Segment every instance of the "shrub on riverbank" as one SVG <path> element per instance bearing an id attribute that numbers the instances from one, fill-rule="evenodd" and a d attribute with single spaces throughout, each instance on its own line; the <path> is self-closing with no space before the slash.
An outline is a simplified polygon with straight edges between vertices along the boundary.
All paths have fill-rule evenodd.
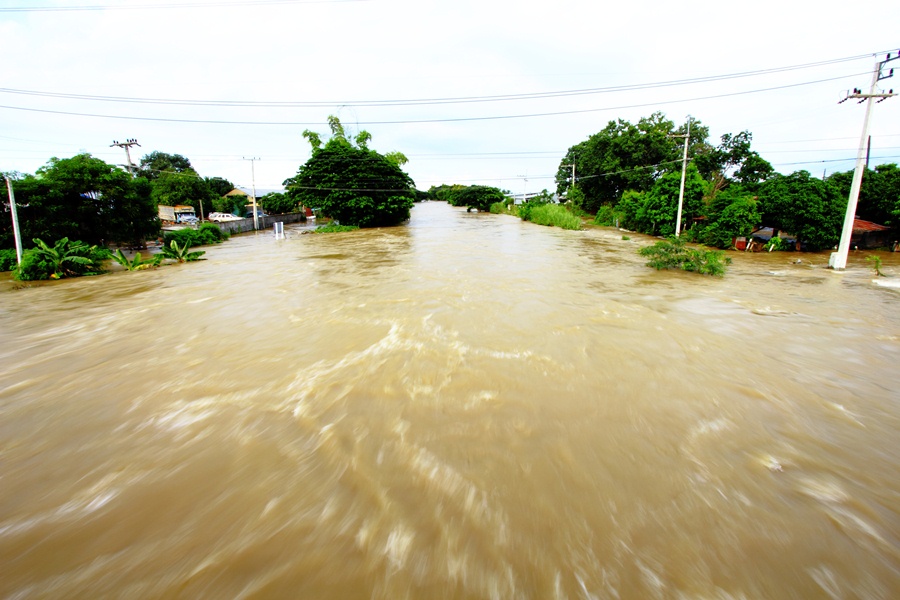
<path id="1" fill-rule="evenodd" d="M 11 271 L 17 266 L 17 257 L 15 249 L 2 249 L 0 252 L 0 272 Z"/>
<path id="2" fill-rule="evenodd" d="M 624 213 L 608 205 L 603 205 L 598 210 L 594 218 L 594 224 L 602 226 L 618 226 L 620 221 L 624 218 Z"/>
<path id="3" fill-rule="evenodd" d="M 684 240 L 675 237 L 658 241 L 654 245 L 643 247 L 638 251 L 640 255 L 648 258 L 647 266 L 660 270 L 665 269 L 680 269 L 691 272 L 722 277 L 725 273 L 725 267 L 732 262 L 722 251 L 690 248 L 686 246 Z"/>
<path id="4" fill-rule="evenodd" d="M 325 225 L 317 227 L 313 232 L 316 233 L 334 233 L 354 231 L 359 229 L 359 226 L 344 225 L 340 225 L 333 221 Z"/>
<path id="5" fill-rule="evenodd" d="M 191 246 L 189 242 L 181 245 L 173 239 L 168 245 L 162 247 L 159 254 L 160 260 L 166 259 L 175 261 L 180 263 L 187 262 L 191 262 L 200 260 L 205 251 L 190 251 Z"/>
<path id="6" fill-rule="evenodd" d="M 80 241 L 71 242 L 65 237 L 50 246 L 38 238 L 34 239 L 35 247 L 27 250 L 23 253 L 22 263 L 13 271 L 13 277 L 18 280 L 26 281 L 56 279 L 103 273 L 102 261 L 109 259 L 111 255 L 108 249 L 90 246 Z"/>
<path id="7" fill-rule="evenodd" d="M 173 240 L 178 242 L 179 246 L 189 245 L 194 246 L 210 245 L 220 243 L 228 239 L 229 235 L 221 230 L 218 226 L 210 223 L 204 223 L 197 229 L 186 228 L 174 231 L 165 232 L 164 241 L 164 245 L 168 247 Z"/>

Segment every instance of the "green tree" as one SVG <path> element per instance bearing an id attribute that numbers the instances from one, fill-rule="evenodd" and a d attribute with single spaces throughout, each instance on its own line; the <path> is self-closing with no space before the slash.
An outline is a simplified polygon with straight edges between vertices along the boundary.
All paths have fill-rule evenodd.
<path id="1" fill-rule="evenodd" d="M 503 192 L 496 187 L 473 185 L 455 191 L 452 195 L 452 199 L 451 204 L 455 206 L 466 206 L 468 210 L 476 209 L 481 212 L 488 212 L 491 205 L 497 202 L 503 202 L 507 199 Z"/>
<path id="2" fill-rule="evenodd" d="M 752 134 L 746 130 L 736 134 L 725 133 L 721 137 L 721 143 L 717 146 L 708 146 L 698 153 L 694 160 L 703 177 L 712 183 L 711 194 L 729 185 L 731 178 L 746 186 L 756 186 L 775 172 L 772 166 L 751 149 Z"/>
<path id="3" fill-rule="evenodd" d="M 270 214 L 281 214 L 295 212 L 297 208 L 297 204 L 296 200 L 287 194 L 275 192 L 271 192 L 261 197 L 259 203 L 263 210 Z"/>
<path id="4" fill-rule="evenodd" d="M 686 129 L 686 124 L 678 128 L 659 111 L 633 124 L 624 120 L 610 121 L 606 127 L 586 140 L 570 148 L 560 165 L 556 177 L 558 193 L 563 194 L 571 185 L 571 164 L 575 163 L 577 181 L 584 195 L 583 209 L 593 213 L 603 204 L 615 205 L 626 190 L 649 191 L 658 176 L 678 163 L 681 158 L 680 142 L 669 135 L 683 133 Z M 697 121 L 692 121 L 690 155 L 706 144 L 709 129 Z"/>
<path id="5" fill-rule="evenodd" d="M 699 241 L 707 245 L 723 248 L 732 248 L 733 239 L 738 236 L 748 236 L 760 222 L 760 217 L 755 196 L 738 185 L 733 185 L 718 193 L 707 211 L 708 223 L 699 233 Z"/>
<path id="6" fill-rule="evenodd" d="M 179 172 L 167 171 L 161 172 L 156 179 L 151 182 L 152 187 L 151 196 L 156 204 L 169 206 L 182 205 L 192 206 L 199 216 L 203 213 L 208 213 L 213 205 L 213 201 L 219 197 L 210 190 L 208 183 L 191 169 Z"/>
<path id="7" fill-rule="evenodd" d="M 160 230 L 156 206 L 151 200 L 149 183 L 143 178 L 134 179 L 125 171 L 87 154 L 80 154 L 68 159 L 53 158 L 34 175 L 27 175 L 14 183 L 20 223 L 23 239 L 40 238 L 45 240 L 80 239 L 89 244 L 99 244 L 111 241 L 124 242 L 137 245 Z M 12 247 L 11 223 L 6 219 L 0 226 L 0 245 Z M 7 201 L 4 185 L 0 195 Z"/>
<path id="8" fill-rule="evenodd" d="M 878 223 L 892 226 L 896 229 L 900 229 L 900 171 L 896 163 L 877 165 L 873 170 L 864 170 L 858 202 L 856 215 L 860 218 Z M 854 171 L 850 171 L 834 173 L 828 179 L 837 189 L 842 198 L 848 199 Z"/>
<path id="9" fill-rule="evenodd" d="M 217 196 L 221 197 L 235 189 L 235 185 L 230 181 L 221 177 L 206 177 L 204 178 L 210 190 Z"/>
<path id="10" fill-rule="evenodd" d="M 328 122 L 333 136 L 322 146 L 319 136 L 309 131 L 303 133 L 312 145 L 312 157 L 299 168 L 297 175 L 284 182 L 289 197 L 297 204 L 320 209 L 324 214 L 337 220 L 343 225 L 353 225 L 361 227 L 392 226 L 407 220 L 415 197 L 413 181 L 396 163 L 376 151 L 355 145 L 349 140 L 338 118 L 330 115 Z"/>
<path id="11" fill-rule="evenodd" d="M 798 243 L 805 242 L 808 249 L 817 250 L 833 246 L 840 237 L 846 200 L 842 198 L 837 188 L 829 182 L 811 177 L 809 172 L 800 170 L 789 175 L 777 175 L 767 180 L 760 186 L 758 207 L 764 224 L 772 227 L 777 231 L 785 231 L 796 236 Z"/>
<path id="12" fill-rule="evenodd" d="M 681 172 L 673 170 L 662 175 L 647 192 L 638 192 L 630 190 L 624 194 L 617 207 L 623 214 L 623 225 L 627 228 L 653 235 L 669 236 L 675 233 L 681 178 Z M 702 200 L 706 185 L 695 165 L 691 163 L 687 166 L 682 209 L 682 225 L 690 223 L 693 218 L 702 214 L 703 207 Z"/>
<path id="13" fill-rule="evenodd" d="M 138 174 L 152 181 L 158 177 L 164 172 L 177 172 L 193 171 L 190 161 L 184 156 L 177 154 L 171 154 L 155 151 L 146 155 L 141 159 L 138 170 Z"/>

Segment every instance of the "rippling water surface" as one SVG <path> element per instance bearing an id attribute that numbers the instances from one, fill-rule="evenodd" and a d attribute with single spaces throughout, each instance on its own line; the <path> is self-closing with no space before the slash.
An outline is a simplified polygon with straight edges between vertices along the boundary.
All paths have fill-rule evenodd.
<path id="1" fill-rule="evenodd" d="M 417 205 L 406 227 L 319 236 L 248 234 L 207 250 L 205 262 L 18 288 L 0 281 L 0 595 L 4 598 L 718 598 L 900 598 L 900 289 L 875 285 L 861 255 L 844 274 L 826 270 L 827 254 L 738 255 L 724 280 L 647 269 L 634 251 L 648 239 L 607 229 L 572 232 L 540 227 L 505 216 L 473 214 L 437 202 Z M 888 272 L 900 276 L 900 256 L 882 255 Z"/>

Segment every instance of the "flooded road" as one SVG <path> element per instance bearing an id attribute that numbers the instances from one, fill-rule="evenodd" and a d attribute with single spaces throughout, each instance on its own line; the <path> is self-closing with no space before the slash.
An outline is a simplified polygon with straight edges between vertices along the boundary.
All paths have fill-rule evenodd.
<path id="1" fill-rule="evenodd" d="M 327 235 L 249 233 L 207 250 L 204 262 L 13 289 L 5 279 L 0 289 L 0 598 L 367 598 L 615 599 L 900 598 L 900 289 L 875 286 L 863 256 L 855 256 L 844 274 L 826 270 L 827 254 L 737 254 L 725 279 L 650 270 L 635 251 L 649 239 L 606 228 L 575 232 L 540 227 L 508 216 L 473 214 L 439 203 L 417 204 L 406 227 Z M 882 254 L 886 271 L 900 277 L 900 255 Z"/>

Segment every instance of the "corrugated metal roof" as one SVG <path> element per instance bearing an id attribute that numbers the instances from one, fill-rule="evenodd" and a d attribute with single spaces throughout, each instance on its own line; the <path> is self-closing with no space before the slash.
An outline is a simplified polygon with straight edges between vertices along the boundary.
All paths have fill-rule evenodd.
<path id="1" fill-rule="evenodd" d="M 854 233 L 860 233 L 876 231 L 885 231 L 891 229 L 889 227 L 860 219 L 854 219 L 853 230 Z"/>

